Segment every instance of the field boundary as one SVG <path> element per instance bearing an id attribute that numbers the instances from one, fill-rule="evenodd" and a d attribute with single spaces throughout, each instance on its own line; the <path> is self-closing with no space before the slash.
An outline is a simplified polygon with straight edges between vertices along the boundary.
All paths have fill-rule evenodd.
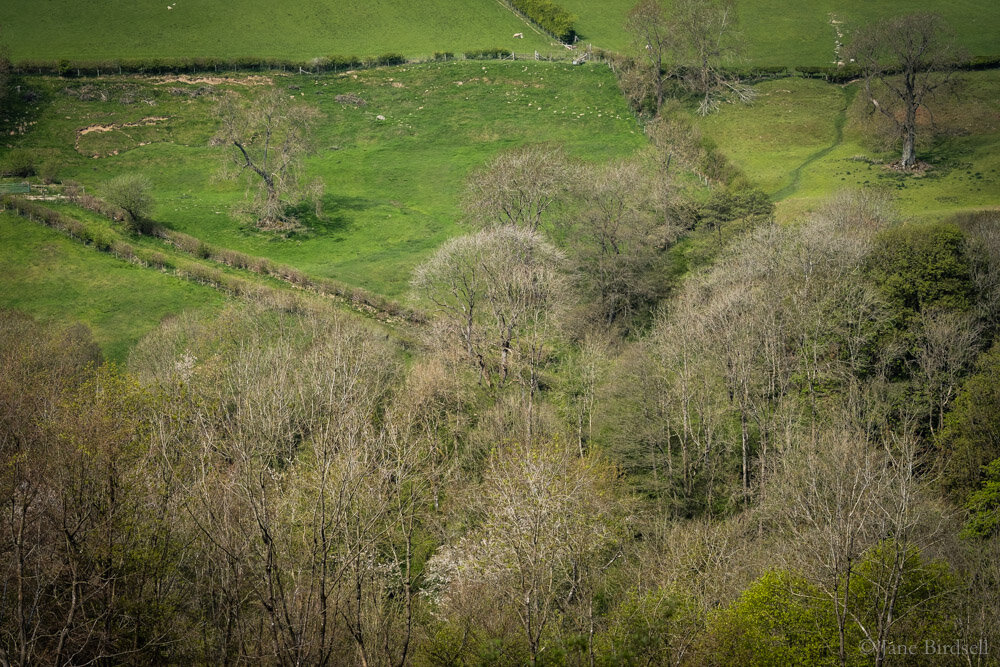
<path id="1" fill-rule="evenodd" d="M 150 236 L 166 244 L 172 252 L 190 257 L 172 257 L 158 251 L 133 246 L 124 236 L 110 229 L 99 229 L 79 219 L 21 197 L 3 196 L 0 200 L 0 211 L 10 211 L 25 219 L 49 227 L 99 251 L 108 253 L 124 261 L 148 268 L 167 272 L 179 278 L 209 286 L 232 296 L 260 300 L 290 312 L 300 311 L 306 307 L 299 296 L 295 293 L 240 276 L 226 273 L 206 262 L 210 261 L 236 271 L 243 271 L 265 280 L 271 279 L 297 290 L 339 303 L 353 311 L 388 325 L 402 321 L 419 325 L 427 320 L 423 314 L 395 303 L 373 298 L 362 290 L 342 287 L 331 281 L 313 279 L 294 268 L 275 264 L 269 260 L 214 247 L 188 235 L 156 226 Z M 242 260 L 224 261 L 224 252 Z M 254 270 L 254 260 L 261 269 Z"/>

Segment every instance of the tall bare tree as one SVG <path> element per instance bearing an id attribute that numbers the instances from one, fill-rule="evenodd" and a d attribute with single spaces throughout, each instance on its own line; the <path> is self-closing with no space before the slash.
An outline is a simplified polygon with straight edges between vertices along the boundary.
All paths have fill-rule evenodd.
<path id="1" fill-rule="evenodd" d="M 562 269 L 565 259 L 562 253 L 532 230 L 508 225 L 451 240 L 415 271 L 412 285 L 419 295 L 435 304 L 452 324 L 463 346 L 480 371 L 480 381 L 492 386 L 503 387 L 515 378 L 533 392 L 537 384 L 537 374 L 545 342 L 547 327 L 557 321 L 566 290 Z M 521 369 L 527 376 L 518 375 Z"/>
<path id="2" fill-rule="evenodd" d="M 645 83 L 652 82 L 652 96 L 655 102 L 654 111 L 658 113 L 664 102 L 666 82 L 672 74 L 673 52 L 678 38 L 673 26 L 668 19 L 666 11 L 660 0 L 642 0 L 630 10 L 626 18 L 625 29 L 632 37 L 634 50 L 646 64 L 641 81 Z M 642 94 L 635 97 L 646 97 Z"/>
<path id="3" fill-rule="evenodd" d="M 645 73 L 656 102 L 656 112 L 663 106 L 665 80 L 676 76 L 686 88 L 702 97 L 698 112 L 704 115 L 714 110 L 721 95 L 731 94 L 744 101 L 751 99 L 753 93 L 724 71 L 724 67 L 740 50 L 736 34 L 737 14 L 733 0 L 674 0 L 665 7 L 660 0 L 641 0 L 630 13 L 626 22 L 626 30 L 632 35 L 634 47 L 641 60 L 648 64 Z"/>
<path id="4" fill-rule="evenodd" d="M 467 182 L 464 205 L 467 215 L 478 226 L 486 228 L 511 225 L 537 231 L 553 207 L 557 205 L 567 186 L 570 173 L 567 159 L 561 148 L 545 145 L 516 148 L 499 154 L 470 176 Z"/>
<path id="5" fill-rule="evenodd" d="M 942 18 L 937 14 L 916 13 L 896 17 L 874 23 L 860 30 L 849 50 L 850 54 L 862 68 L 864 79 L 864 89 L 872 112 L 881 114 L 893 124 L 902 143 L 900 167 L 909 170 L 917 163 L 916 143 L 919 120 L 918 113 L 922 108 L 929 113 L 933 94 L 949 81 L 952 73 L 951 67 L 960 55 Z"/>
<path id="6" fill-rule="evenodd" d="M 612 558 L 627 507 L 617 496 L 613 468 L 595 456 L 578 457 L 572 446 L 550 441 L 527 445 L 509 444 L 497 448 L 489 459 L 475 505 L 476 529 L 453 547 L 442 549 L 430 567 L 439 580 L 439 595 L 446 614 L 460 606 L 458 598 L 467 589 L 487 597 L 497 614 L 511 613 L 516 617 L 531 665 L 544 658 L 548 633 L 563 611 L 586 594 L 584 576 L 591 568 L 600 567 Z"/>
<path id="7" fill-rule="evenodd" d="M 251 175 L 247 181 L 247 200 L 241 212 L 252 219 L 261 229 L 280 229 L 292 226 L 295 222 L 287 209 L 308 197 L 318 204 L 322 193 L 322 181 L 315 180 L 307 184 L 302 181 L 303 159 L 311 151 L 312 131 L 321 113 L 314 107 L 290 98 L 277 89 L 270 89 L 255 100 L 245 100 L 235 93 L 225 94 L 216 111 L 222 126 L 213 139 L 213 143 L 230 147 L 225 174 L 235 177 Z"/>

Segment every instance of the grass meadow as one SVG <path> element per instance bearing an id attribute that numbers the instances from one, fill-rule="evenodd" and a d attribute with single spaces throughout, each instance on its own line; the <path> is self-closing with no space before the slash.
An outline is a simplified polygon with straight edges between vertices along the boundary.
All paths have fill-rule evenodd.
<path id="1" fill-rule="evenodd" d="M 895 151 L 872 141 L 863 123 L 867 115 L 856 85 L 838 86 L 807 79 L 791 78 L 757 84 L 758 97 L 752 106 L 725 105 L 720 112 L 699 121 L 702 129 L 741 170 L 777 201 L 783 217 L 809 210 L 840 188 L 878 185 L 894 191 L 902 212 L 910 217 L 938 217 L 957 210 L 1000 206 L 1000 114 L 997 110 L 1000 99 L 1000 71 L 962 73 L 955 92 L 936 100 L 933 126 L 929 121 L 922 126 L 923 138 L 918 147 L 918 156 L 931 166 L 922 176 L 902 175 L 883 166 L 895 158 Z"/>
<path id="2" fill-rule="evenodd" d="M 142 172 L 154 182 L 155 221 L 211 244 L 289 265 L 311 276 L 330 278 L 405 302 L 411 270 L 450 237 L 462 233 L 461 193 L 470 174 L 500 151 L 525 144 L 559 144 L 574 158 L 596 162 L 632 155 L 648 147 L 640 122 L 626 106 L 611 70 L 598 64 L 458 60 L 362 70 L 334 75 L 235 74 L 212 78 L 101 77 L 96 79 L 24 78 L 20 84 L 33 93 L 30 104 L 1 113 L 0 160 L 12 149 L 30 152 L 41 172 L 75 182 L 100 197 L 104 184 L 119 173 Z M 278 10 L 257 0 L 203 6 L 118 0 L 70 5 L 63 0 L 10 0 L 1 33 L 14 59 L 270 56 L 301 59 L 329 55 L 374 55 L 396 51 L 418 59 L 438 52 L 507 45 L 521 52 L 551 49 L 553 44 L 493 0 L 445 6 L 434 0 L 405 3 L 283 3 Z M 893 189 L 907 217 L 937 219 L 961 211 L 1000 205 L 1000 71 L 962 73 L 956 95 L 938 100 L 933 129 L 919 149 L 930 168 L 923 175 L 904 177 L 882 165 L 894 159 L 891 150 L 870 140 L 856 84 L 842 86 L 794 77 L 759 83 L 753 105 L 724 105 L 717 114 L 692 120 L 745 176 L 777 201 L 780 220 L 796 219 L 842 187 L 876 185 Z M 226 299 L 218 291 L 99 254 L 50 231 L 5 214 L 0 220 L 0 257 L 7 270 L 0 291 L 0 305 L 22 308 L 39 316 L 87 322 L 110 356 L 116 358 L 163 317 L 190 307 L 215 308 Z M 324 216 L 307 220 L 308 228 L 285 239 L 259 232 L 230 213 L 244 196 L 244 185 L 219 178 L 226 148 L 211 146 L 217 97 L 228 90 L 255 96 L 263 86 L 278 86 L 297 102 L 318 106 L 323 117 L 306 175 L 325 181 Z M 885 14 L 934 9 L 951 22 L 972 54 L 994 54 L 1000 14 L 982 0 L 946 4 L 926 1 L 780 3 L 775 0 L 752 0 L 740 3 L 747 60 L 756 64 L 821 65 L 833 60 L 835 19 L 844 31 Z M 582 38 L 607 49 L 629 48 L 622 24 L 632 0 L 561 0 L 577 17 Z M 336 100 L 348 94 L 364 101 L 360 106 Z"/>
<path id="3" fill-rule="evenodd" d="M 118 173 L 145 172 L 155 184 L 155 220 L 215 245 L 289 264 L 313 276 L 333 278 L 392 297 L 405 296 L 413 267 L 459 230 L 461 194 L 468 174 L 498 152 L 520 144 L 559 143 L 575 158 L 597 161 L 630 154 L 645 146 L 644 134 L 620 95 L 608 68 L 555 63 L 459 62 L 367 70 L 335 76 L 273 76 L 269 83 L 286 88 L 291 96 L 319 107 L 325 118 L 317 133 L 317 151 L 307 164 L 308 177 L 320 176 L 326 184 L 325 217 L 309 221 L 309 230 L 286 239 L 260 233 L 232 218 L 231 210 L 244 196 L 243 185 L 218 178 L 226 148 L 208 146 L 215 127 L 215 95 L 228 88 L 252 96 L 263 79 L 242 77 L 229 84 L 158 82 L 130 77 L 89 80 L 29 79 L 41 98 L 27 113 L 33 120 L 24 134 L 8 139 L 8 146 L 29 150 L 39 163 L 58 164 L 58 178 L 77 181 L 100 196 L 102 185 Z M 363 107 L 337 102 L 336 96 L 349 93 L 364 99 Z M 32 282 L 34 274 L 11 277 L 13 292 L 22 281 Z"/>
<path id="4" fill-rule="evenodd" d="M 95 339 L 109 359 L 124 361 L 131 346 L 168 316 L 192 309 L 218 309 L 226 298 L 215 289 L 178 279 L 161 272 L 137 266 L 84 246 L 57 232 L 9 213 L 0 213 L 0 266 L 4 267 L 4 277 L 0 289 L 0 307 L 20 309 L 44 321 L 67 322 L 82 322 L 92 330 Z"/>
<path id="5" fill-rule="evenodd" d="M 64 0 L 7 0 L 0 24 L 14 59 L 85 59 L 197 57 L 277 57 L 302 60 L 331 55 L 364 57 L 397 52 L 410 57 L 429 57 L 436 51 L 460 52 L 477 48 L 506 47 L 523 52 L 552 49 L 550 37 L 533 32 L 521 19 L 494 0 L 475 0 L 453 3 L 440 0 L 352 0 L 345 2 L 314 0 L 275 3 L 264 0 L 233 0 L 229 2 L 197 2 L 193 0 L 106 0 L 99 2 L 68 2 Z M 514 33 L 524 33 L 524 39 L 513 38 Z"/>
<path id="6" fill-rule="evenodd" d="M 786 0 L 741 0 L 736 4 L 739 11 L 739 29 L 746 62 L 754 65 L 817 66 L 832 64 L 837 34 L 832 20 L 839 21 L 840 29 L 848 39 L 852 30 L 878 19 L 912 12 L 935 12 L 941 14 L 956 32 L 959 42 L 973 55 L 994 55 L 1000 52 L 1000 12 L 991 0 L 957 0 L 948 3 L 937 0 L 881 0 L 877 2 L 862 0 L 814 0 L 807 2 L 790 2 Z M 578 17 L 577 28 L 583 40 L 607 49 L 625 51 L 631 48 L 629 37 L 623 28 L 628 11 L 637 3 L 633 0 L 559 0 L 561 4 Z"/>
<path id="7" fill-rule="evenodd" d="M 101 2 L 70 2 L 66 0 L 7 0 L 1 26 L 14 59 L 91 59 L 178 57 L 278 57 L 304 60 L 325 56 L 370 56 L 398 52 L 410 58 L 427 58 L 437 51 L 459 52 L 476 48 L 505 47 L 522 53 L 563 51 L 550 37 L 538 33 L 496 0 L 469 0 L 457 3 L 434 0 L 399 2 L 392 0 L 308 0 L 275 4 L 258 0 L 235 0 L 225 3 L 197 3 L 190 0 L 108 0 Z M 955 30 L 961 43 L 974 55 L 997 55 L 1000 14 L 991 0 L 956 0 L 946 3 L 935 0 L 862 0 L 795 2 L 784 0 L 743 0 L 738 3 L 746 62 L 759 65 L 826 65 L 834 61 L 835 19 L 845 35 L 872 20 L 902 13 L 933 11 L 941 14 Z M 577 18 L 576 25 L 583 41 L 622 52 L 631 46 L 622 25 L 635 0 L 559 0 Z M 523 32 L 523 40 L 512 37 Z"/>

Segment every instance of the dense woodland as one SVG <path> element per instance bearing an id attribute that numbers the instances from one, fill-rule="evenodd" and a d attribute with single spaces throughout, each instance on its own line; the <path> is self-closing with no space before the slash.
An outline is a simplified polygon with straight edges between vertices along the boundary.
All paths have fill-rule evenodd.
<path id="1" fill-rule="evenodd" d="M 891 199 L 878 192 L 845 192 L 797 226 L 776 226 L 766 215 L 750 216 L 704 267 L 690 272 L 664 297 L 653 236 L 667 244 L 672 229 L 647 198 L 602 184 L 629 171 L 614 164 L 571 201 L 573 232 L 564 234 L 559 213 L 539 202 L 483 220 L 483 228 L 446 244 L 414 277 L 414 291 L 439 315 L 406 347 L 376 326 L 321 308 L 292 312 L 236 304 L 217 317 L 181 316 L 166 322 L 133 351 L 125 367 L 102 362 L 85 329 L 44 327 L 15 312 L 3 313 L 2 362 L 4 660 L 11 662 L 236 662 L 412 664 L 519 663 L 868 664 L 872 650 L 928 640 L 973 647 L 996 637 L 998 558 L 998 353 L 993 341 L 1000 315 L 1000 242 L 995 214 L 914 227 L 895 218 Z"/>
<path id="2" fill-rule="evenodd" d="M 306 296 L 277 304 L 242 294 L 221 311 L 171 316 L 133 348 L 125 364 L 106 362 L 86 327 L 43 323 L 16 311 L 0 310 L 0 664 L 735 665 L 995 664 L 1000 639 L 1000 215 L 993 210 L 916 224 L 900 215 L 891 194 L 881 189 L 844 190 L 791 224 L 777 224 L 771 201 L 663 100 L 693 77 L 682 102 L 708 111 L 721 94 L 743 95 L 721 75 L 687 69 L 672 80 L 634 79 L 643 65 L 634 59 L 621 70 L 624 93 L 647 112 L 648 151 L 607 164 L 575 161 L 557 144 L 501 151 L 466 180 L 462 232 L 415 269 L 406 301 L 426 317 L 393 325 Z M 237 167 L 256 164 L 239 139 L 233 97 L 220 103 L 220 137 L 239 148 Z M 265 187 L 257 214 L 275 224 L 285 210 Z M 132 212 L 119 200 L 132 234 L 143 234 L 141 201 Z"/>

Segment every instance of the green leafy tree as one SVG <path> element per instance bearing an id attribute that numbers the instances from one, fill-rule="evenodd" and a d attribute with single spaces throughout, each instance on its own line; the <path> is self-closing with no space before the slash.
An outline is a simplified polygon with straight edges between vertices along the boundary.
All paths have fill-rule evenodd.
<path id="1" fill-rule="evenodd" d="M 822 604 L 821 592 L 800 576 L 784 570 L 775 570 L 764 574 L 746 589 L 737 601 L 710 617 L 706 643 L 703 647 L 708 664 L 757 666 L 786 665 L 811 665 L 834 664 L 836 658 L 837 632 L 832 610 Z"/>
<path id="2" fill-rule="evenodd" d="M 964 528 L 964 533 L 968 536 L 985 539 L 997 534 L 1000 530 L 1000 457 L 984 467 L 985 479 L 981 487 L 970 495 L 966 506 L 969 516 Z"/>
<path id="3" fill-rule="evenodd" d="M 152 184 L 148 177 L 139 173 L 126 173 L 115 177 L 108 182 L 105 187 L 105 197 L 107 201 L 125 211 L 128 223 L 133 230 L 141 231 L 143 222 L 152 212 L 154 201 L 151 191 Z"/>
<path id="4" fill-rule="evenodd" d="M 984 467 L 1000 455 L 1000 344 L 995 346 L 980 357 L 977 371 L 966 380 L 944 422 L 944 427 L 936 441 L 943 485 L 958 502 L 963 502 L 969 492 L 978 487 L 983 478 Z"/>
<path id="5" fill-rule="evenodd" d="M 906 319 L 931 306 L 961 310 L 969 307 L 973 294 L 970 265 L 965 254 L 965 240 L 962 231 L 954 224 L 938 223 L 937 224 L 905 225 L 891 228 L 878 233 L 870 266 L 872 275 L 899 316 Z"/>

